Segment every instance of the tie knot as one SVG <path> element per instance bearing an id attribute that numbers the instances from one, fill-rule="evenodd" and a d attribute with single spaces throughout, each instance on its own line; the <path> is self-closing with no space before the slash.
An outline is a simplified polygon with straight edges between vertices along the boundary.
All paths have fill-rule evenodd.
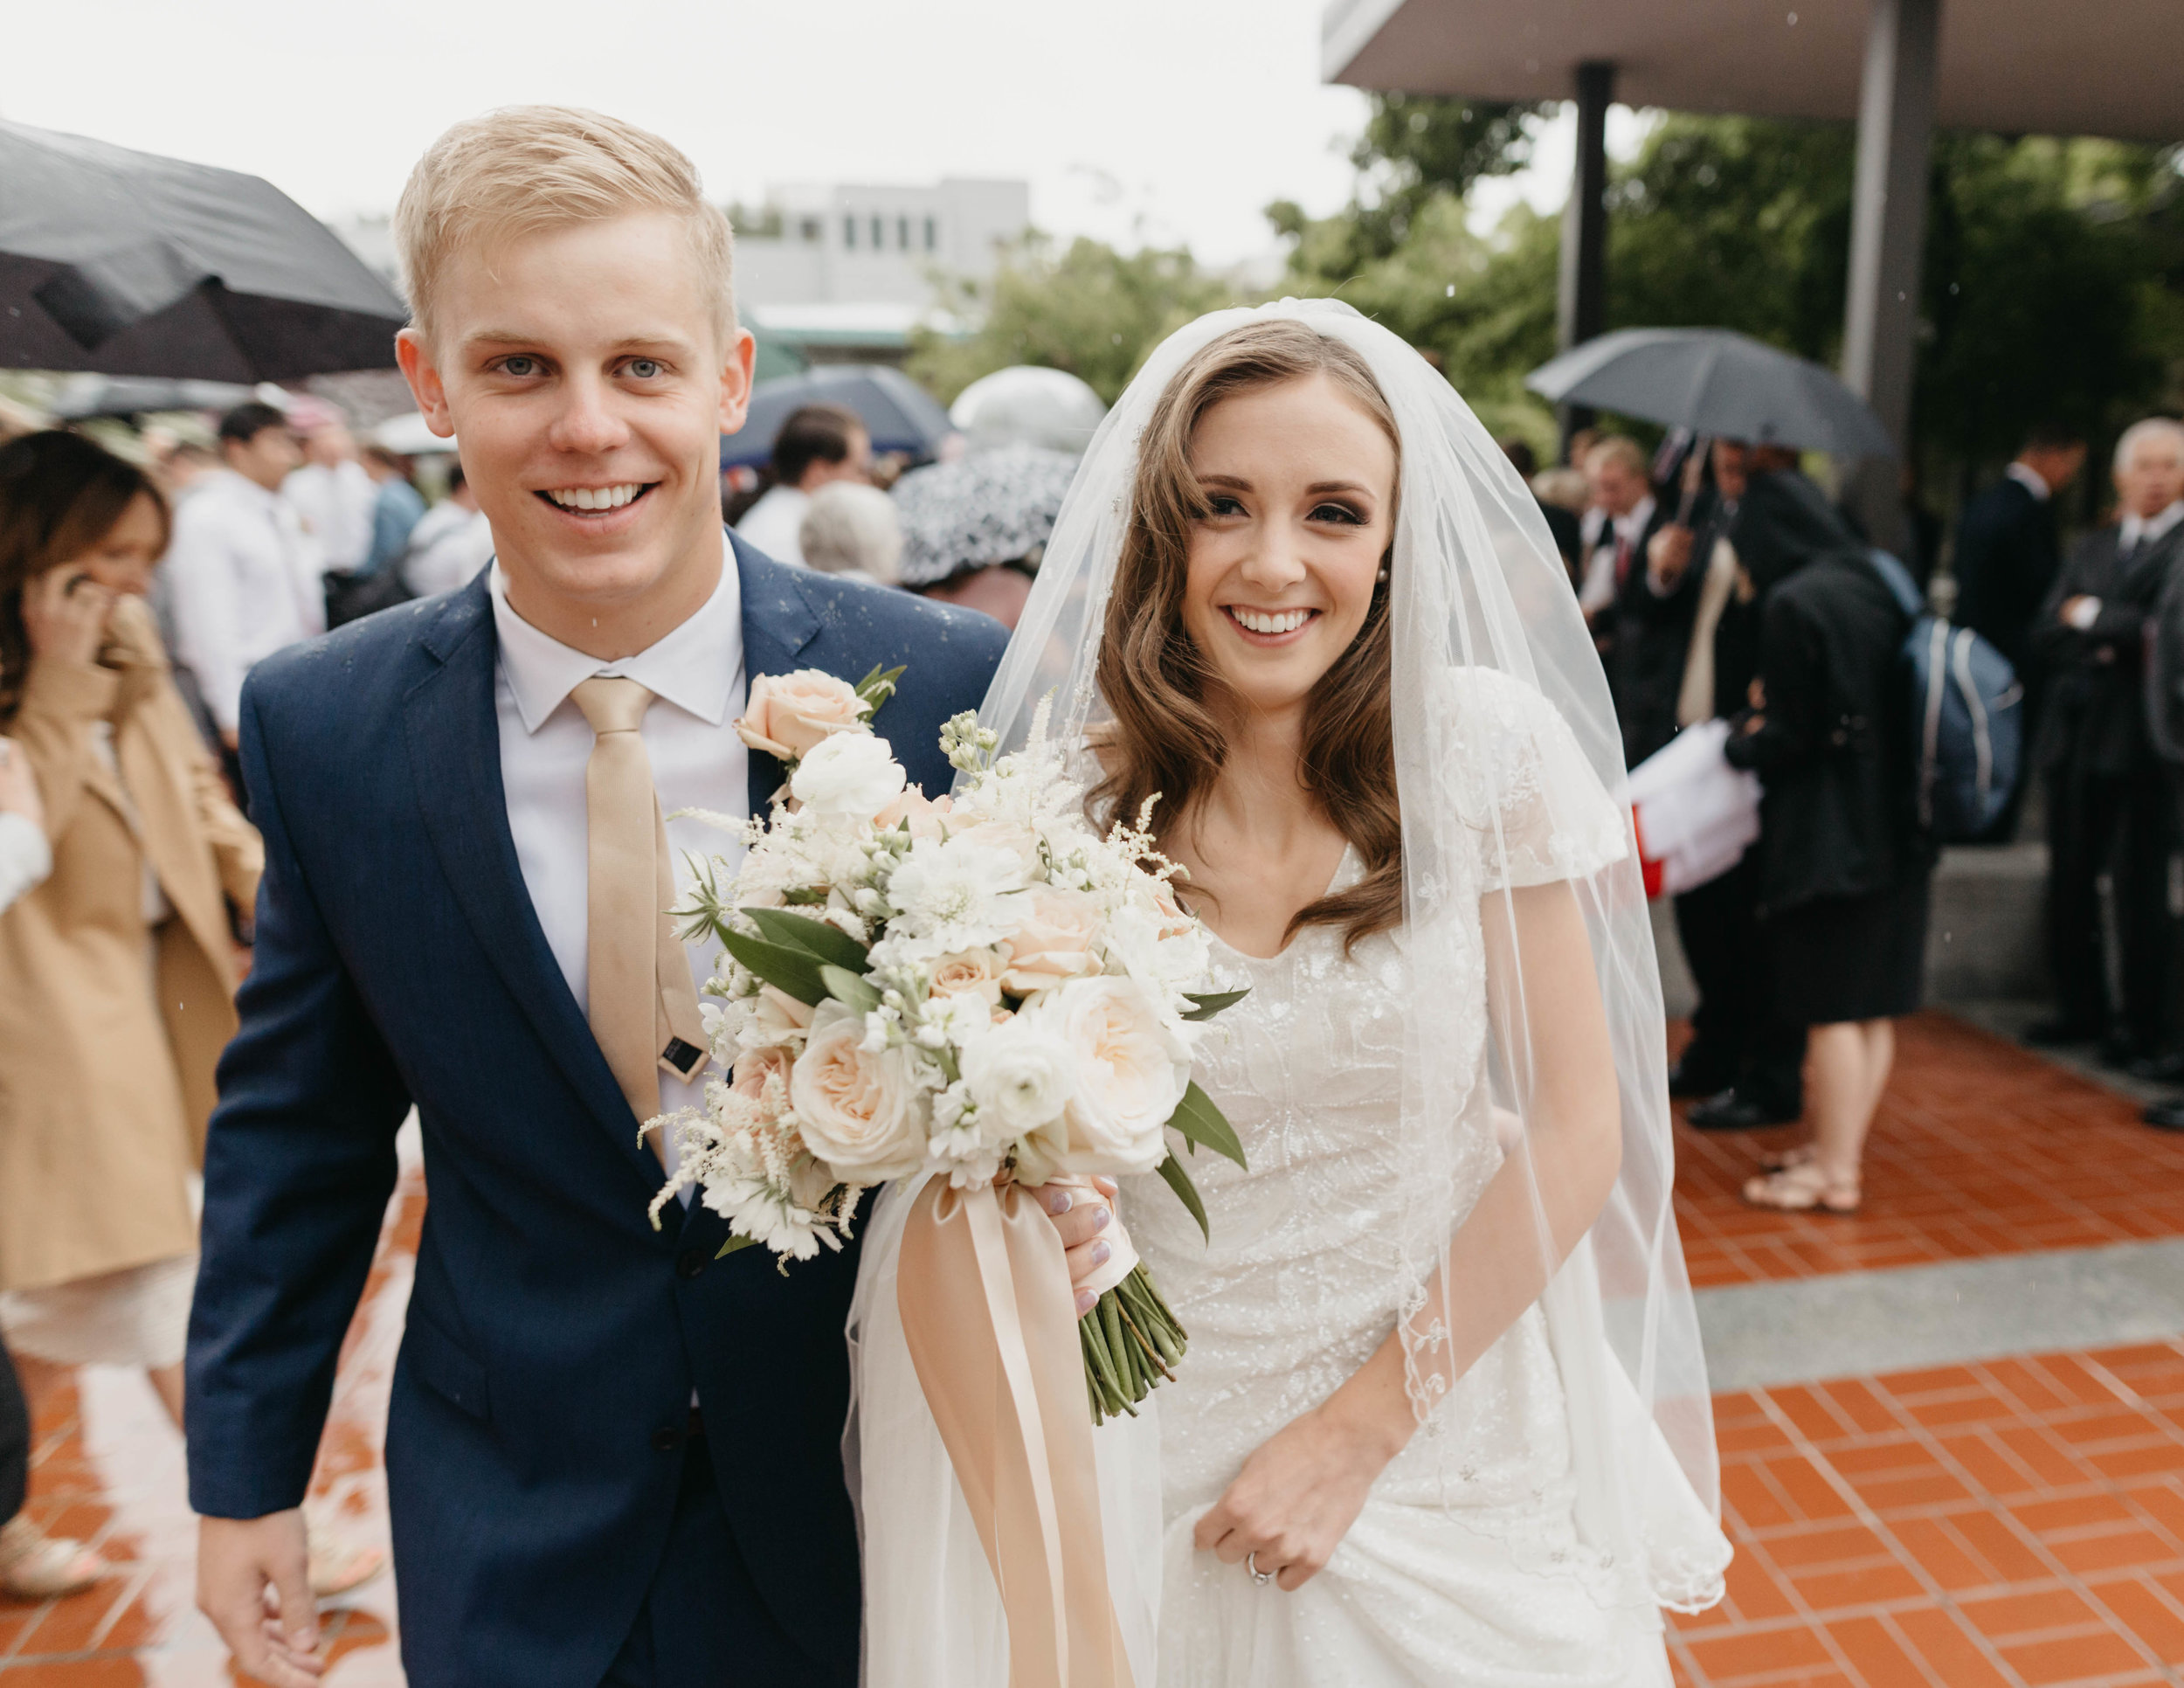
<path id="1" fill-rule="evenodd" d="M 571 695 L 597 736 L 636 731 L 656 695 L 639 682 L 625 677 L 597 675 L 576 685 Z"/>

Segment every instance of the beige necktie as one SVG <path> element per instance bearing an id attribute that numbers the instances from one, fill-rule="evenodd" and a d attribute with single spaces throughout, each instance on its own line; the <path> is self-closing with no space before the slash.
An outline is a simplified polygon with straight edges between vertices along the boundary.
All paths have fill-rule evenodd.
<path id="1" fill-rule="evenodd" d="M 683 1078 L 692 1077 L 704 1062 L 704 1039 L 688 962 L 667 911 L 676 896 L 664 825 L 639 726 L 655 695 L 627 677 L 596 676 L 577 685 L 572 695 L 597 737 L 586 769 L 588 855 L 587 1016 L 595 1037 L 630 1106 L 640 1123 L 660 1113 L 658 1070 L 662 1067 Z"/>

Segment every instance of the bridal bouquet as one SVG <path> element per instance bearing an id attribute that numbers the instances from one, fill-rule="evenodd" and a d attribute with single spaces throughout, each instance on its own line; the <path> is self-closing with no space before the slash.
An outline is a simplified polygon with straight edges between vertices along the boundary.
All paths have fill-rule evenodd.
<path id="1" fill-rule="evenodd" d="M 1235 1132 L 1190 1075 L 1197 1027 L 1239 997 L 1203 992 L 1210 956 L 1205 931 L 1178 903 L 1143 814 L 1098 835 L 1040 710 L 1025 751 L 997 758 L 998 737 L 967 712 L 946 723 L 940 747 L 969 780 L 957 796 L 926 799 L 869 723 L 902 670 L 869 675 L 856 687 L 813 670 L 756 680 L 739 733 L 791 770 L 765 820 L 722 820 L 749 847 L 737 871 L 698 862 L 695 889 L 674 912 L 686 942 L 710 934 L 726 952 L 702 1011 L 718 1072 L 706 1085 L 706 1103 L 647 1124 L 674 1132 L 680 1166 L 652 1211 L 689 1187 L 730 1223 L 729 1250 L 763 1242 L 785 1262 L 840 1248 L 864 1190 L 885 1180 L 944 1176 L 956 1187 L 1158 1171 L 1204 1228 L 1204 1206 L 1168 1147 L 1165 1127 L 1242 1164 Z M 1117 1231 L 1114 1278 L 1078 1325 L 1095 1421 L 1140 1401 L 1182 1355 L 1186 1336 Z"/>

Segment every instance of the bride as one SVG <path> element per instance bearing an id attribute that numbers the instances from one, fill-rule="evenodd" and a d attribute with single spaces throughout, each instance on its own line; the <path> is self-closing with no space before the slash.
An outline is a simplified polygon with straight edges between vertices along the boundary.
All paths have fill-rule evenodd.
<path id="1" fill-rule="evenodd" d="M 1165 342 L 1116 407 L 1082 464 L 982 718 L 1019 744 L 1041 697 L 1087 756 L 1095 814 L 1132 814 L 1153 794 L 1161 848 L 1189 870 L 1183 894 L 1215 937 L 1216 990 L 1249 990 L 1203 1037 L 1198 1076 L 1239 1132 L 1250 1167 L 1196 1157 L 1211 1242 L 1156 1176 L 1124 1183 L 1117 1214 L 1192 1339 L 1177 1381 L 1095 1435 L 1109 1586 L 1138 1688 L 1443 1683 L 1648 1688 L 1669 1683 L 1659 1611 L 1717 1600 L 1725 1562 L 1704 1372 L 1672 1217 L 1661 1004 L 1644 904 L 1621 806 L 1619 744 L 1600 668 L 1531 495 L 1448 384 L 1396 337 L 1337 302 L 1291 302 L 1205 317 Z M 893 1188 L 871 1219 L 851 1326 L 856 1403 L 847 1448 L 864 1533 L 867 1683 L 875 1688 L 950 1688 L 1010 1680 L 1001 1602 L 902 1345 L 894 1267 L 912 1188 Z"/>

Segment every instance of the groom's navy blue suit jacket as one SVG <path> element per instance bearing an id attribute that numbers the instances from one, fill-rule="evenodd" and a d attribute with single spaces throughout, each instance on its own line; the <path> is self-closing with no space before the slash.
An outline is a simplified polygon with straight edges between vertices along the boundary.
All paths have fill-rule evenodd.
<path id="1" fill-rule="evenodd" d="M 645 1211 L 662 1177 L 549 950 L 522 881 L 504 807 L 494 706 L 495 627 L 483 578 L 455 593 L 374 616 L 261 663 L 244 689 L 241 758 L 267 855 L 252 965 L 207 1143 L 202 1269 L 191 1321 L 188 1376 L 190 1500 L 201 1514 L 248 1519 L 298 1505 L 307 1488 L 344 1332 L 358 1300 L 396 1172 L 394 1131 L 413 1102 L 422 1116 L 429 1200 L 390 1406 L 387 1456 L 406 1667 L 411 1684 L 595 1688 L 631 1629 L 667 1540 L 692 1390 L 699 1394 L 729 1527 L 766 1608 L 812 1657 L 854 1676 L 860 1623 L 856 1539 L 840 1459 L 848 1382 L 842 1328 L 856 1268 L 854 1249 L 778 1270 L 764 1249 L 716 1260 L 723 1221 L 670 1202 L 656 1233 Z M 781 566 L 736 541 L 748 675 L 817 667 L 855 681 L 877 663 L 909 668 L 875 725 L 930 794 L 948 788 L 938 726 L 980 701 L 1006 639 L 997 623 L 895 592 Z M 753 753 L 750 802 L 761 814 L 781 767 Z"/>

